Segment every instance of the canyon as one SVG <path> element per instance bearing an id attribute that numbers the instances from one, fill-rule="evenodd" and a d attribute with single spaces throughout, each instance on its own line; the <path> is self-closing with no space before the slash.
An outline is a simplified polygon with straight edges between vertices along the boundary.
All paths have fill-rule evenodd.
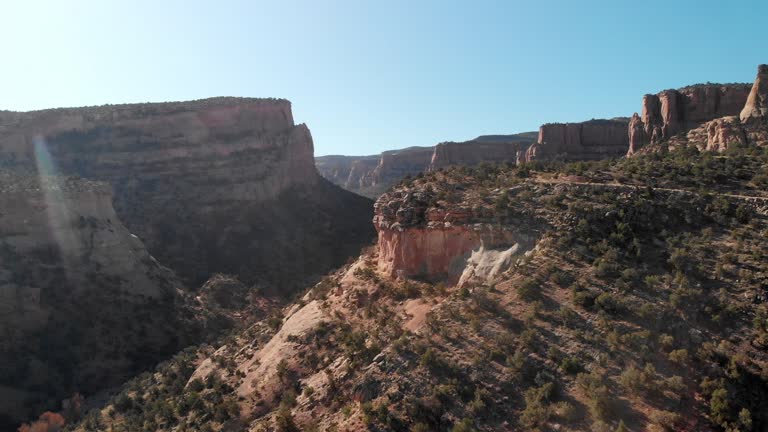
<path id="1" fill-rule="evenodd" d="M 205 319 L 195 315 L 182 290 L 183 286 L 173 272 L 161 266 L 147 251 L 141 241 L 124 227 L 112 207 L 112 191 L 107 183 L 62 177 L 28 176 L 5 172 L 0 175 L 0 335 L 0 426 L 16 424 L 41 412 L 76 392 L 90 394 L 107 387 L 118 385 L 141 370 L 187 346 L 197 339 Z"/>
<path id="2" fill-rule="evenodd" d="M 363 156 L 342 156 L 338 155 L 320 156 L 316 158 L 317 169 L 321 175 L 336 185 L 370 198 L 375 198 L 405 177 L 454 165 L 472 166 L 483 162 L 494 163 L 515 163 L 520 153 L 535 140 L 536 135 L 533 131 L 518 134 L 480 136 L 472 140 L 461 142 L 443 142 L 431 147 L 413 147 L 383 152 L 379 155 Z"/>
<path id="3" fill-rule="evenodd" d="M 323 156 L 316 158 L 320 174 L 341 187 L 374 199 L 405 177 L 452 166 L 472 166 L 482 163 L 528 163 L 536 161 L 577 161 L 598 160 L 631 156 L 647 146 L 655 148 L 662 142 L 671 142 L 673 147 L 688 141 L 702 143 L 701 136 L 707 136 L 707 145 L 697 146 L 702 150 L 723 151 L 728 145 L 764 141 L 765 133 L 760 125 L 747 120 L 764 118 L 768 109 L 765 95 L 768 78 L 768 66 L 760 65 L 755 83 L 715 84 L 697 84 L 674 90 L 665 90 L 655 94 L 647 94 L 642 98 L 641 113 L 634 113 L 630 118 L 596 119 L 573 123 L 548 123 L 540 126 L 538 133 L 532 132 L 510 135 L 489 135 L 463 142 L 445 142 L 432 147 L 418 147 L 384 152 L 380 155 L 366 156 Z"/>
<path id="4" fill-rule="evenodd" d="M 539 133 L 479 137 L 471 141 L 385 152 L 378 156 L 313 158 L 312 137 L 306 125 L 295 125 L 286 100 L 223 98 L 178 103 L 126 105 L 0 114 L 0 330 L 5 336 L 0 352 L 0 422 L 11 424 L 48 408 L 75 391 L 95 394 L 157 364 L 156 372 L 139 375 L 72 429 L 86 431 L 94 428 L 168 430 L 211 428 L 215 430 L 445 430 L 465 424 L 484 430 L 527 430 L 547 424 L 577 430 L 613 430 L 625 419 L 635 428 L 700 430 L 749 418 L 758 428 L 766 425 L 766 329 L 761 320 L 740 319 L 766 316 L 763 259 L 768 220 L 763 146 L 768 146 L 768 67 L 760 65 L 754 85 L 698 85 L 645 96 L 642 116 L 540 126 Z M 241 311 L 244 325 L 215 342 L 178 351 L 223 329 L 209 305 L 236 311 L 250 297 L 283 297 L 261 315 Z M 712 407 L 717 392 L 725 392 L 730 409 L 722 413 Z M 374 202 L 333 185 L 378 197 Z M 303 286 L 310 287 L 292 300 L 285 300 Z"/>
<path id="5" fill-rule="evenodd" d="M 236 274 L 249 284 L 258 284 L 275 292 L 288 292 L 343 261 L 372 237 L 370 201 L 334 187 L 318 175 L 314 165 L 312 137 L 306 125 L 294 125 L 289 101 L 276 99 L 215 98 L 200 101 L 58 109 L 24 113 L 0 112 L 0 166 L 29 173 L 41 170 L 108 182 L 114 190 L 114 207 L 122 222 L 145 243 L 150 252 L 192 286 L 198 286 L 214 273 Z M 301 215 L 312 215 L 317 224 L 305 224 Z M 342 232 L 348 241 L 343 244 L 332 244 Z M 322 248 L 331 251 L 320 255 L 313 252 Z"/>

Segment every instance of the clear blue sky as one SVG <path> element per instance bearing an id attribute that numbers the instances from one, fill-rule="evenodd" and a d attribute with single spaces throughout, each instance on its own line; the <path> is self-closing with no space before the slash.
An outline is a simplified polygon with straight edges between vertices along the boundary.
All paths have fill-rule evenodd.
<path id="1" fill-rule="evenodd" d="M 465 139 L 484 134 L 535 130 L 541 123 L 627 115 L 639 110 L 642 94 L 699 82 L 753 81 L 758 63 L 768 63 L 768 1 L 571 1 L 365 1 L 280 0 L 260 1 L 166 1 L 162 0 L 38 1 L 4 2 L 0 16 L 3 61 L 0 68 L 0 109 L 21 110 L 114 103 L 195 99 L 219 95 L 290 98 L 297 122 L 307 122 L 314 135 L 316 154 L 372 154 L 387 149 Z"/>

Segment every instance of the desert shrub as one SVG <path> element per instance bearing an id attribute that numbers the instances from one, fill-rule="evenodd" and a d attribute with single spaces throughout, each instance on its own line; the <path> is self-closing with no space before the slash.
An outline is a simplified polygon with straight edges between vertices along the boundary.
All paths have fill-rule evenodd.
<path id="1" fill-rule="evenodd" d="M 540 293 L 540 289 L 539 284 L 536 280 L 532 278 L 528 278 L 515 288 L 519 298 L 527 302 L 533 301 L 537 299 Z"/>
<path id="2" fill-rule="evenodd" d="M 688 362 L 689 358 L 688 349 L 678 349 L 670 352 L 668 355 L 669 360 L 680 365 L 684 365 Z"/>
<path id="3" fill-rule="evenodd" d="M 583 368 L 582 363 L 576 357 L 570 356 L 572 357 L 567 357 L 562 360 L 560 364 L 560 368 L 567 374 L 576 374 L 580 372 Z"/>
<path id="4" fill-rule="evenodd" d="M 475 432 L 476 430 L 471 419 L 467 418 L 463 418 L 462 420 L 457 423 L 451 428 L 451 432 Z"/>

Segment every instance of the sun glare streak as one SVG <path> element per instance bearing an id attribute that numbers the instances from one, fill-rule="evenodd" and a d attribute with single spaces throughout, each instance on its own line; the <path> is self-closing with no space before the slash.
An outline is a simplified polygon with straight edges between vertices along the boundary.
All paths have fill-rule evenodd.
<path id="1" fill-rule="evenodd" d="M 67 274 L 67 278 L 71 280 L 70 276 L 78 254 L 78 243 L 74 229 L 74 217 L 69 209 L 62 177 L 60 177 L 44 137 L 38 135 L 33 138 L 34 154 L 39 185 L 43 194 L 48 222 L 48 231 L 55 241 L 58 247 Z"/>

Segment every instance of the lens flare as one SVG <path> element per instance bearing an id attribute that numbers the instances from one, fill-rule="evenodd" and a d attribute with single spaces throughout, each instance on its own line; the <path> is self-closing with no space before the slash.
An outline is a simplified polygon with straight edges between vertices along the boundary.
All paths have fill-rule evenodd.
<path id="1" fill-rule="evenodd" d="M 68 278 L 71 280 L 71 276 L 79 257 L 79 244 L 75 230 L 76 216 L 69 210 L 69 203 L 66 194 L 66 180 L 60 176 L 56 168 L 55 163 L 51 155 L 44 137 L 38 135 L 33 138 L 34 154 L 39 185 L 44 198 L 48 224 L 48 231 L 56 243 Z"/>

